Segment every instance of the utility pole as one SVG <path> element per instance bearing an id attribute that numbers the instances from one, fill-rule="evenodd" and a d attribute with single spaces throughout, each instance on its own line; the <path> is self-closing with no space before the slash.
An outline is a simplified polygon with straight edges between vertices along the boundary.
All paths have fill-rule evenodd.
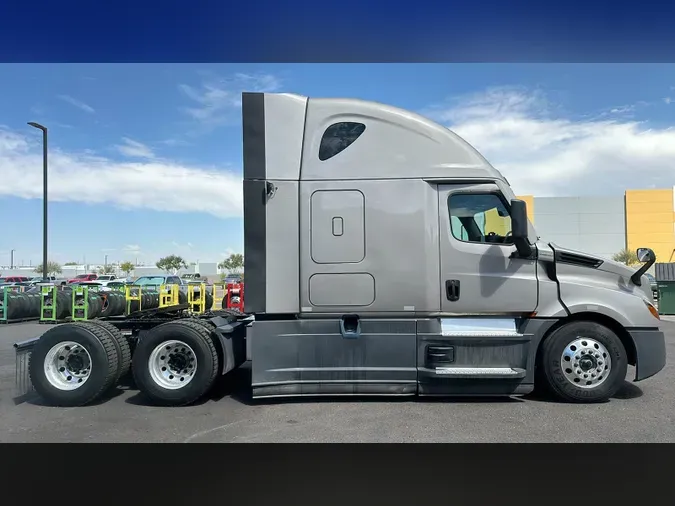
<path id="1" fill-rule="evenodd" d="M 10 269 L 13 269 L 14 267 L 14 254 L 15 250 L 13 248 L 10 253 Z"/>
<path id="2" fill-rule="evenodd" d="M 48 282 L 48 132 L 47 128 L 40 124 L 35 122 L 30 122 L 27 124 L 42 131 L 43 137 L 43 267 L 43 281 Z"/>

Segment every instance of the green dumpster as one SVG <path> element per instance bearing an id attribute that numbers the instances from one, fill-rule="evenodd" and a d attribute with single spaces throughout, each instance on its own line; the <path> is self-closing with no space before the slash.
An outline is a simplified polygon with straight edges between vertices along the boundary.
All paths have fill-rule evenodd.
<path id="1" fill-rule="evenodd" d="M 655 266 L 655 278 L 657 283 L 657 287 L 659 295 L 658 300 L 658 306 L 659 314 L 664 315 L 675 315 L 675 263 L 657 263 Z"/>

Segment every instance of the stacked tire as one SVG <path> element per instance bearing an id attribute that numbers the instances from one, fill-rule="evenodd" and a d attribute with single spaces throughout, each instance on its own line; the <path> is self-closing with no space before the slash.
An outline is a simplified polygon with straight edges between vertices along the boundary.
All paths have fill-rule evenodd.
<path id="1" fill-rule="evenodd" d="M 6 295 L 6 307 L 3 308 L 7 320 L 38 318 L 40 315 L 40 295 L 33 293 L 24 293 L 8 291 Z"/>
<path id="2" fill-rule="evenodd" d="M 126 298 L 124 294 L 116 291 L 112 291 L 108 292 L 99 293 L 102 300 L 102 306 L 100 316 L 102 317 L 117 316 L 124 314 L 126 307 Z"/>
<path id="3" fill-rule="evenodd" d="M 141 290 L 141 300 L 139 305 L 139 301 L 134 300 L 130 301 L 130 312 L 149 309 L 155 309 L 159 307 L 160 295 L 158 291 L 154 290 Z"/>
<path id="4" fill-rule="evenodd" d="M 72 289 L 68 289 L 64 290 L 56 290 L 56 310 L 55 308 L 56 313 L 55 316 L 57 320 L 62 320 L 66 318 L 71 316 L 72 310 Z"/>

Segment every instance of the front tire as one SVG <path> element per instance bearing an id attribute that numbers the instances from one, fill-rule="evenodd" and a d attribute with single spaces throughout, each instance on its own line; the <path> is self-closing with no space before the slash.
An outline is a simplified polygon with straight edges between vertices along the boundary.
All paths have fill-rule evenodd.
<path id="1" fill-rule="evenodd" d="M 540 357 L 538 381 L 543 382 L 546 389 L 560 401 L 579 403 L 594 403 L 607 401 L 618 391 L 626 377 L 627 369 L 627 353 L 620 339 L 612 330 L 598 323 L 586 321 L 566 323 L 552 332 L 543 342 Z"/>
<path id="2" fill-rule="evenodd" d="M 179 406 L 191 404 L 206 394 L 215 381 L 220 365 L 217 351 L 211 336 L 212 330 L 203 325 L 187 320 L 180 320 L 159 325 L 139 340 L 132 362 L 132 370 L 135 382 L 142 393 L 155 404 L 170 406 Z"/>

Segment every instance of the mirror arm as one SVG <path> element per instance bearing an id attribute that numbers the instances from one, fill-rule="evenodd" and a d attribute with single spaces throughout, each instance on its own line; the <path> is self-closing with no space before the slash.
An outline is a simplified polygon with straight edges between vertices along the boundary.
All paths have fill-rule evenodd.
<path id="1" fill-rule="evenodd" d="M 632 283 L 639 287 L 643 284 L 641 279 L 644 274 L 656 261 L 655 255 L 651 254 L 650 259 L 632 275 L 630 279 L 631 279 Z"/>

